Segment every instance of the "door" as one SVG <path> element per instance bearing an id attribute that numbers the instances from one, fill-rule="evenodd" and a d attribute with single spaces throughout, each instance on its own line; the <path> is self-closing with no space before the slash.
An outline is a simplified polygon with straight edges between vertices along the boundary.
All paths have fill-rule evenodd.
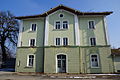
<path id="1" fill-rule="evenodd" d="M 66 55 L 57 55 L 57 72 L 60 73 L 66 73 Z"/>

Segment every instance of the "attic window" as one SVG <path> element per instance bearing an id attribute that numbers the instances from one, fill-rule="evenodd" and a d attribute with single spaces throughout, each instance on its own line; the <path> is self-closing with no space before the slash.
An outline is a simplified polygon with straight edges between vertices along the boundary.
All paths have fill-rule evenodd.
<path id="1" fill-rule="evenodd" d="M 63 14 L 61 14 L 58 16 L 62 18 L 63 16 Z"/>

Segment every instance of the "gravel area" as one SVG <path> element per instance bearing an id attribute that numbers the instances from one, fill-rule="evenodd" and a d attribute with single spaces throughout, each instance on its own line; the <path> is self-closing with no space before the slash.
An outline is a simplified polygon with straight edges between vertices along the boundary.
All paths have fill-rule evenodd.
<path id="1" fill-rule="evenodd" d="M 54 79 L 59 80 L 77 80 L 75 79 L 80 80 L 120 80 L 120 75 L 118 74 L 113 74 L 115 75 L 109 74 L 110 75 L 106 74 L 102 75 L 104 74 L 50 74 L 36 73 L 24 73 L 10 72 L 0 72 L 0 80 L 56 80 Z"/>

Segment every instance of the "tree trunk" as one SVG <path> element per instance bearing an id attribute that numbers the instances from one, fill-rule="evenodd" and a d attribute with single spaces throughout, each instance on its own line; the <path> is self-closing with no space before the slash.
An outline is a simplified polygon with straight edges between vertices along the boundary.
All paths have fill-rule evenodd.
<path id="1" fill-rule="evenodd" d="M 1 45 L 2 55 L 2 62 L 5 62 L 7 58 L 7 56 L 5 46 L 5 41 L 2 41 Z"/>

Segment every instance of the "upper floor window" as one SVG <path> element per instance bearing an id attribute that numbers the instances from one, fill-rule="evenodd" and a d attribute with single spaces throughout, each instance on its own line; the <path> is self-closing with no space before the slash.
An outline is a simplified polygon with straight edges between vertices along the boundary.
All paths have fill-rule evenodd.
<path id="1" fill-rule="evenodd" d="M 36 42 L 35 39 L 30 39 L 30 41 L 29 45 L 31 46 L 35 46 Z"/>
<path id="2" fill-rule="evenodd" d="M 68 21 L 63 21 L 63 29 L 68 29 Z"/>
<path id="3" fill-rule="evenodd" d="M 33 67 L 34 63 L 34 55 L 28 55 L 28 59 L 27 64 L 28 67 Z"/>
<path id="4" fill-rule="evenodd" d="M 91 55 L 91 66 L 92 68 L 96 68 L 99 67 L 98 56 L 99 55 Z"/>
<path id="5" fill-rule="evenodd" d="M 31 31 L 36 31 L 37 27 L 37 25 L 35 24 L 31 24 L 30 32 Z"/>
<path id="6" fill-rule="evenodd" d="M 89 29 L 95 29 L 95 21 L 89 21 L 88 24 Z"/>
<path id="7" fill-rule="evenodd" d="M 62 18 L 65 16 L 63 14 L 59 14 L 59 17 Z"/>
<path id="8" fill-rule="evenodd" d="M 64 46 L 68 45 L 68 38 L 66 37 L 64 38 L 56 38 L 55 41 L 55 45 L 57 46 L 64 45 Z"/>
<path id="9" fill-rule="evenodd" d="M 57 46 L 61 44 L 59 43 L 61 43 L 60 38 L 56 38 L 56 44 Z"/>
<path id="10" fill-rule="evenodd" d="M 61 27 L 60 23 L 61 25 L 60 21 L 56 21 L 55 24 L 55 29 L 60 29 L 60 25 Z"/>
<path id="11" fill-rule="evenodd" d="M 68 29 L 68 21 L 62 21 L 62 23 L 61 23 L 61 21 L 57 21 L 55 22 L 55 29 Z M 61 25 L 62 24 L 62 25 Z"/>
<path id="12" fill-rule="evenodd" d="M 68 45 L 68 38 L 63 38 L 63 45 Z"/>
<path id="13" fill-rule="evenodd" d="M 90 42 L 91 46 L 95 46 L 96 44 L 96 38 L 90 38 Z"/>

